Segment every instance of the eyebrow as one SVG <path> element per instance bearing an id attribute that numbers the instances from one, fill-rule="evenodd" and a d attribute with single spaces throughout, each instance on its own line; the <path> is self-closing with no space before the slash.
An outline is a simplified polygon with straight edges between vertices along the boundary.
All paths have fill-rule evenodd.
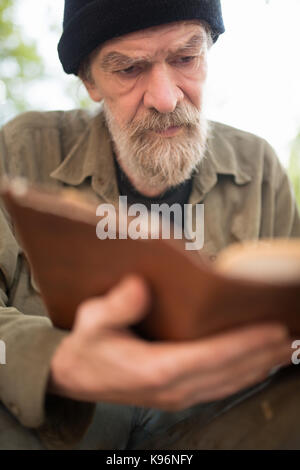
<path id="1" fill-rule="evenodd" d="M 100 64 L 101 68 L 105 71 L 111 71 L 121 69 L 125 69 L 133 66 L 139 64 L 139 65 L 148 63 L 153 61 L 153 57 L 149 56 L 131 57 L 115 51 L 112 51 L 103 57 Z M 168 56 L 173 57 L 182 54 L 195 54 L 201 52 L 202 48 L 206 41 L 205 34 L 198 34 L 191 37 L 187 42 L 187 43 L 181 46 L 176 50 L 168 50 Z"/>

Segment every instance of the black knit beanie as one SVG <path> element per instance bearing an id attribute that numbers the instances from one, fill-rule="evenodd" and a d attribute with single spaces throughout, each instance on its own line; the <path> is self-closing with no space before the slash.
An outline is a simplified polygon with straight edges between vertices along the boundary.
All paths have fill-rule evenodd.
<path id="1" fill-rule="evenodd" d="M 65 0 L 65 4 L 63 28 L 63 33 L 58 46 L 59 57 L 65 72 L 69 74 L 78 74 L 80 62 L 102 43 L 110 39 L 139 30 L 176 21 L 197 19 L 206 21 L 212 29 L 214 42 L 225 31 L 222 16 L 220 0 Z"/>

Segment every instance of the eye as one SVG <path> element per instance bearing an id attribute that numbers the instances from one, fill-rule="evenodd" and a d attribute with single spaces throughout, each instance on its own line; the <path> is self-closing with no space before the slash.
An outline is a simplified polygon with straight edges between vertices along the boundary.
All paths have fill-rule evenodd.
<path id="1" fill-rule="evenodd" d="M 174 61 L 176 64 L 183 65 L 187 65 L 192 63 L 196 60 L 197 56 L 182 56 L 184 57 L 180 57 Z"/>
<path id="2" fill-rule="evenodd" d="M 131 66 L 127 68 L 122 70 L 117 71 L 118 74 L 124 77 L 134 77 L 138 75 L 140 73 L 141 69 L 139 66 Z"/>

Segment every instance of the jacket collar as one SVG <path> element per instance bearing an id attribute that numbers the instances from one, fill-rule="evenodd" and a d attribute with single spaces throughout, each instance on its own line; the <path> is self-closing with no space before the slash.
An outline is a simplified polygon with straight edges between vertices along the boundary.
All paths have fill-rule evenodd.
<path id="1" fill-rule="evenodd" d="M 206 152 L 197 170 L 194 180 L 194 186 L 190 202 L 195 203 L 200 202 L 205 196 L 216 184 L 219 178 L 223 175 L 232 176 L 236 185 L 243 185 L 249 183 L 252 179 L 252 175 L 248 168 L 244 166 L 241 156 L 234 145 L 233 140 L 227 137 L 233 129 L 227 126 L 210 121 L 210 129 Z"/>
<path id="2" fill-rule="evenodd" d="M 102 108 L 99 113 L 92 118 L 86 129 L 80 136 L 64 160 L 49 176 L 69 185 L 79 186 L 87 177 L 91 177 L 92 186 L 95 192 L 107 202 L 117 203 L 119 194 L 114 162 L 111 139 L 106 125 Z M 192 204 L 201 202 L 207 193 L 216 185 L 219 175 L 232 175 L 237 185 L 243 185 L 251 181 L 252 177 L 247 168 L 243 168 L 240 158 L 232 144 L 221 131 L 224 125 L 212 122 L 206 153 L 195 174 L 193 184 L 193 189 L 189 200 Z"/>
<path id="3" fill-rule="evenodd" d="M 94 117 L 93 117 L 85 130 L 79 137 L 75 144 L 62 162 L 50 175 L 51 177 L 69 185 L 78 186 L 88 177 L 92 177 L 92 186 L 96 193 L 100 195 L 105 201 L 110 202 L 117 201 L 119 194 L 116 177 L 111 142 L 108 130 L 105 123 L 102 110 Z"/>

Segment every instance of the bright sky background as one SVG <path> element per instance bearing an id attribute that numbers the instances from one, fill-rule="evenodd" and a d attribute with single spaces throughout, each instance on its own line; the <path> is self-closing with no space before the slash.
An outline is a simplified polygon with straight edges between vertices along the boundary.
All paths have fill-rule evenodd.
<path id="1" fill-rule="evenodd" d="M 265 0 L 222 0 L 224 18 L 226 32 L 212 49 L 210 53 L 210 67 L 207 91 L 208 95 L 207 104 L 208 117 L 257 134 L 265 138 L 273 145 L 285 166 L 288 161 L 290 143 L 300 130 L 300 29 L 299 25 L 300 13 L 300 0 L 270 0 L 268 5 Z M 38 40 L 38 48 L 46 63 L 47 77 L 39 83 L 35 83 L 30 90 L 30 97 L 32 108 L 49 110 L 56 109 L 70 109 L 74 107 L 73 98 L 79 87 L 75 86 L 77 79 L 64 74 L 57 57 L 56 47 L 60 35 L 59 28 L 62 22 L 64 0 L 20 0 L 17 22 L 21 25 L 27 36 Z M 51 32 L 49 25 L 56 25 L 59 29 Z M 70 92 L 65 91 L 70 83 Z"/>

